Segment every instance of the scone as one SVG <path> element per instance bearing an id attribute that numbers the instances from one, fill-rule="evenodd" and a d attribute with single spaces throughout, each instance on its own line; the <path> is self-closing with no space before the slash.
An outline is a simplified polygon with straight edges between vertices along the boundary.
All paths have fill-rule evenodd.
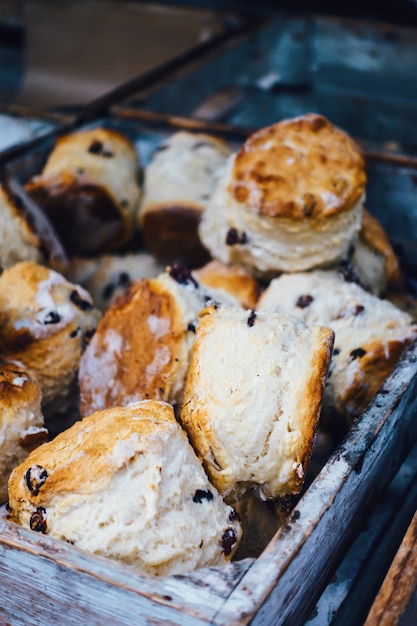
<path id="1" fill-rule="evenodd" d="M 33 452 L 13 473 L 9 482 L 9 503 L 11 519 L 32 530 L 68 541 L 80 548 L 133 565 L 144 573 L 156 575 L 180 574 L 200 567 L 222 564 L 230 560 L 238 544 L 241 533 L 238 517 L 222 500 L 207 478 L 183 431 L 175 419 L 172 407 L 162 402 L 144 401 L 121 408 L 98 412 L 79 422 Z"/>
<path id="2" fill-rule="evenodd" d="M 31 450 L 41 443 L 45 442 L 48 436 L 48 432 L 44 427 L 44 422 L 41 410 L 41 391 L 40 386 L 34 378 L 28 374 L 22 364 L 16 361 L 2 359 L 0 363 L 0 502 L 7 501 L 7 489 L 8 481 L 11 471 L 27 457 Z"/>
<path id="3" fill-rule="evenodd" d="M 231 265 L 227 266 L 217 260 L 213 260 L 202 267 L 193 271 L 192 273 L 195 279 L 222 302 L 227 300 L 227 294 L 233 296 L 242 307 L 248 309 L 254 309 L 260 294 L 260 287 L 258 282 L 247 272 L 241 267 L 237 265 Z"/>
<path id="4" fill-rule="evenodd" d="M 300 117 L 282 121 L 252 134 L 237 153 L 230 158 L 200 224 L 200 238 L 213 256 L 225 263 L 237 262 L 257 276 L 270 278 L 282 272 L 293 272 L 333 264 L 347 255 L 349 248 L 361 225 L 366 179 L 362 154 L 352 139 L 322 116 L 309 114 Z"/>
<path id="5" fill-rule="evenodd" d="M 364 209 L 363 214 L 362 226 L 360 231 L 352 246 L 352 250 L 350 256 L 350 260 L 353 269 L 359 277 L 361 283 L 369 290 L 376 295 L 380 295 L 385 293 L 388 287 L 399 284 L 400 280 L 400 271 L 398 259 L 394 251 L 382 226 L 377 219 Z"/>
<path id="6" fill-rule="evenodd" d="M 133 283 L 105 313 L 94 336 L 82 357 L 79 372 L 79 381 L 81 396 L 81 414 L 87 415 L 97 410 L 126 405 L 135 401 L 149 399 L 163 400 L 173 404 L 180 404 L 195 334 L 195 329 L 199 311 L 204 307 L 205 299 L 197 283 L 185 269 L 171 268 L 170 273 L 164 273 L 157 278 Z"/>
<path id="7" fill-rule="evenodd" d="M 1 214 L 0 225 L 0 271 L 11 266 L 20 261 L 27 260 L 32 260 L 37 262 L 41 262 L 45 260 L 42 250 L 42 242 L 24 214 L 20 209 L 18 199 L 14 198 L 4 186 L 0 186 L 0 210 Z"/>
<path id="8" fill-rule="evenodd" d="M 143 230 L 146 244 L 157 257 L 167 262 L 178 260 L 196 266 L 201 265 L 210 259 L 208 252 L 202 245 L 198 236 L 198 225 L 212 193 L 218 173 L 231 153 L 231 149 L 224 141 L 213 136 L 180 131 L 174 134 L 158 147 L 145 171 L 144 192 L 140 209 L 140 225 Z"/>
<path id="9" fill-rule="evenodd" d="M 330 419 L 334 410 L 350 424 L 354 418 L 360 415 L 393 369 L 405 348 L 417 337 L 417 326 L 412 324 L 412 318 L 390 303 L 371 294 L 355 283 L 346 281 L 342 273 L 330 271 L 315 271 L 283 276 L 272 281 L 258 303 L 259 311 L 275 309 L 298 317 L 308 324 L 323 324 L 333 329 L 335 333 L 334 349 L 323 401 L 323 419 Z"/>
<path id="10" fill-rule="evenodd" d="M 94 332 L 101 314 L 93 305 L 91 297 L 84 289 L 67 281 L 61 274 L 31 261 L 19 263 L 4 271 L 0 278 L 0 339 L 3 354 L 20 361 L 28 372 L 32 372 L 40 384 L 42 391 L 42 409 L 46 418 L 54 417 L 56 413 L 65 412 L 77 393 L 77 373 L 82 352 L 89 339 Z"/>
<path id="11" fill-rule="evenodd" d="M 68 276 L 71 281 L 81 285 L 90 293 L 96 306 L 103 311 L 107 310 L 117 297 L 123 293 L 134 281 L 144 278 L 154 278 L 164 271 L 164 267 L 151 255 L 142 251 L 142 253 L 122 255 L 105 255 L 92 259 L 72 258 L 70 264 Z"/>
<path id="12" fill-rule="evenodd" d="M 228 502 L 235 502 L 248 490 L 253 490 L 262 500 L 298 493 L 303 483 L 306 467 L 312 448 L 333 341 L 333 332 L 329 329 L 315 326 L 310 328 L 296 318 L 273 312 L 251 312 L 224 306 L 211 305 L 202 312 L 185 390 L 181 420 L 212 482 Z"/>
<path id="13" fill-rule="evenodd" d="M 141 192 L 138 180 L 140 168 L 134 145 L 125 137 L 116 131 L 103 128 L 97 128 L 75 132 L 59 138 L 41 174 L 33 178 L 26 186 L 27 191 L 43 208 L 55 226 L 69 254 L 90 254 L 105 251 L 116 250 L 131 238 L 136 227 L 137 212 Z"/>

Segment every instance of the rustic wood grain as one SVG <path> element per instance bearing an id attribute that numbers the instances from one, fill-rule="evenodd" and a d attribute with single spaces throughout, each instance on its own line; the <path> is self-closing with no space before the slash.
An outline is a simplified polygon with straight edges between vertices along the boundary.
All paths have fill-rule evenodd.
<path id="1" fill-rule="evenodd" d="M 411 626 L 417 623 L 417 513 L 416 513 L 402 542 L 367 618 L 364 626 Z"/>

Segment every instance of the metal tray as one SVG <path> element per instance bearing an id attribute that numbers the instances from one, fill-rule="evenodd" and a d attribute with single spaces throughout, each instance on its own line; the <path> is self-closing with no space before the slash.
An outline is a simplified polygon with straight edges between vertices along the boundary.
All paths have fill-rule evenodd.
<path id="1" fill-rule="evenodd" d="M 310 111 L 322 114 L 373 149 L 388 149 L 398 153 L 417 154 L 417 113 L 415 105 L 417 94 L 417 34 L 415 29 L 354 20 L 306 15 L 284 15 L 258 26 L 254 32 L 237 40 L 225 42 L 193 63 L 189 62 L 178 71 L 147 90 L 132 96 L 128 104 L 161 113 L 196 117 L 252 127 L 266 126 L 281 119 Z"/>
<path id="2" fill-rule="evenodd" d="M 14 626 L 26 624 L 130 624 L 153 625 L 160 624 L 197 625 L 290 624 L 294 626 L 304 623 L 359 530 L 372 502 L 393 478 L 417 437 L 417 345 L 413 345 L 405 354 L 368 408 L 334 452 L 264 551 L 256 558 L 247 558 L 222 567 L 205 568 L 186 575 L 157 579 L 143 576 L 131 568 L 84 552 L 64 542 L 29 531 L 7 521 L 4 507 L 0 521 L 0 574 L 4 582 L 0 588 L 0 617 Z M 95 120 L 92 124 L 114 128 L 127 135 L 134 141 L 144 164 L 158 143 L 175 130 L 185 128 L 220 134 L 238 143 L 244 139 L 244 131 L 214 124 L 130 112 L 125 116 L 116 114 Z M 12 159 L 7 165 L 21 183 L 40 170 L 54 143 L 51 136 Z M 391 178 L 401 178 L 401 164 L 390 161 Z M 398 211 L 386 198 L 382 208 L 388 213 Z M 411 220 L 413 205 L 408 205 Z"/>

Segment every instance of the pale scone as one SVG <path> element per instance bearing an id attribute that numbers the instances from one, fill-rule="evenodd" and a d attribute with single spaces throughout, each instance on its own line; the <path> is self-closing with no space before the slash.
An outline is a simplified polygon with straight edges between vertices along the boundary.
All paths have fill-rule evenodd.
<path id="1" fill-rule="evenodd" d="M 350 261 L 353 269 L 358 276 L 362 285 L 376 295 L 380 295 L 385 293 L 388 288 L 400 283 L 400 271 L 398 259 L 382 226 L 377 219 L 364 209 L 361 229 L 353 243 L 350 255 Z"/>
<path id="2" fill-rule="evenodd" d="M 78 131 L 59 138 L 41 174 L 33 178 L 26 186 L 27 191 L 43 208 L 53 223 L 67 250 L 71 255 L 116 250 L 133 236 L 136 226 L 137 213 L 141 192 L 138 180 L 140 169 L 138 158 L 134 145 L 123 135 L 113 130 L 102 128 Z"/>
<path id="3" fill-rule="evenodd" d="M 201 567 L 224 564 L 233 556 L 241 535 L 237 514 L 225 504 L 207 478 L 183 431 L 175 419 L 172 407 L 162 402 L 144 401 L 122 408 L 98 412 L 79 422 L 33 452 L 13 473 L 9 482 L 9 506 L 11 519 L 28 528 L 72 543 L 82 549 L 121 561 L 151 575 L 181 574 Z"/>
<path id="4" fill-rule="evenodd" d="M 315 271 L 282 276 L 273 280 L 260 299 L 258 306 L 260 311 L 273 309 L 295 315 L 308 324 L 323 324 L 333 329 L 335 333 L 334 349 L 323 401 L 323 417 L 329 419 L 334 410 L 350 424 L 354 418 L 360 415 L 393 369 L 405 348 L 417 337 L 417 326 L 412 324 L 412 318 L 389 302 L 373 295 L 354 283 L 346 281 L 342 273 L 331 271 Z"/>
<path id="5" fill-rule="evenodd" d="M 126 405 L 135 401 L 149 399 L 165 400 L 171 404 L 180 404 L 195 334 L 195 329 L 199 311 L 204 307 L 205 299 L 197 283 L 186 269 L 176 267 L 156 278 L 133 283 L 105 313 L 94 336 L 82 357 L 79 372 L 79 381 L 81 396 L 81 414 L 86 415 L 97 410 Z"/>
<path id="6" fill-rule="evenodd" d="M 44 427 L 44 421 L 41 409 L 41 391 L 40 386 L 37 382 L 18 361 L 1 359 L 0 364 L 0 503 L 7 500 L 8 481 L 11 471 L 27 457 L 31 450 L 41 443 L 45 442 L 48 436 L 48 432 Z"/>
<path id="7" fill-rule="evenodd" d="M 77 392 L 77 374 L 82 351 L 95 329 L 101 314 L 94 306 L 90 295 L 82 288 L 69 282 L 59 273 L 31 261 L 19 263 L 4 271 L 0 278 L 0 339 L 3 354 L 20 361 L 29 372 L 33 372 L 42 389 L 42 409 L 46 418 L 54 417 L 55 413 L 62 413 L 75 399 Z"/>
<path id="8" fill-rule="evenodd" d="M 150 163 L 145 171 L 144 193 L 141 204 L 139 217 L 146 244 L 155 255 L 165 261 L 180 260 L 194 265 L 201 265 L 209 259 L 209 254 L 200 242 L 198 234 L 198 225 L 212 193 L 218 174 L 231 153 L 231 148 L 221 139 L 206 134 L 178 131 L 157 148 Z"/>
<path id="9" fill-rule="evenodd" d="M 21 209 L 19 200 L 12 195 L 4 186 L 0 186 L 0 271 L 11 266 L 20 261 L 31 260 L 38 262 L 44 261 L 45 257 L 42 251 L 42 241 L 30 223 L 25 214 Z"/>
<path id="10" fill-rule="evenodd" d="M 103 311 L 107 310 L 116 299 L 120 295 L 136 280 L 144 278 L 155 278 L 165 269 L 150 253 L 143 253 L 120 255 L 104 255 L 93 259 L 75 258 L 71 260 L 67 275 L 71 281 L 81 285 L 90 293 L 96 306 Z"/>
<path id="11" fill-rule="evenodd" d="M 238 265 L 226 265 L 217 260 L 213 260 L 202 267 L 193 271 L 192 273 L 196 280 L 210 292 L 222 302 L 228 302 L 228 295 L 233 296 L 243 308 L 250 309 L 254 309 L 260 294 L 260 288 L 259 284 L 251 275 Z"/>
<path id="12" fill-rule="evenodd" d="M 275 276 L 280 272 L 293 272 L 331 264 L 345 257 L 354 238 L 360 229 L 366 181 L 363 157 L 358 147 L 350 137 L 321 116 L 312 113 L 300 117 L 282 121 L 252 134 L 237 153 L 231 156 L 200 222 L 200 237 L 213 256 L 225 263 L 240 263 L 255 275 L 267 278 Z"/>
<path id="13" fill-rule="evenodd" d="M 185 390 L 181 420 L 212 482 L 228 502 L 235 502 L 248 490 L 253 490 L 262 500 L 298 493 L 303 483 L 306 467 L 312 448 L 333 341 L 333 332 L 327 328 L 315 326 L 310 328 L 296 318 L 280 313 L 247 311 L 230 307 L 211 305 L 202 312 Z"/>

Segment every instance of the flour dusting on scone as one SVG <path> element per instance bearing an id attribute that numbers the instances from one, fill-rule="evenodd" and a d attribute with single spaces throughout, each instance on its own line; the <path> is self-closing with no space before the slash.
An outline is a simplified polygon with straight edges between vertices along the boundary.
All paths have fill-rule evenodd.
<path id="1" fill-rule="evenodd" d="M 48 432 L 44 427 L 44 420 L 41 409 L 41 390 L 40 386 L 34 377 L 29 375 L 23 364 L 13 360 L 1 359 L 0 364 L 0 502 L 7 501 L 7 485 L 11 471 L 27 457 L 31 450 L 47 440 Z"/>
<path id="2" fill-rule="evenodd" d="M 210 306 L 202 312 L 185 391 L 181 420 L 214 485 L 228 501 L 234 502 L 249 490 L 254 490 L 263 500 L 298 493 L 303 483 L 306 466 L 311 453 L 333 341 L 333 332 L 327 328 L 314 326 L 310 328 L 295 318 L 279 313 L 246 311 L 225 306 Z"/>
<path id="3" fill-rule="evenodd" d="M 144 401 L 122 408 L 116 408 L 91 415 L 31 453 L 28 459 L 14 470 L 9 482 L 9 505 L 11 519 L 32 530 L 68 541 L 82 549 L 121 561 L 151 575 L 181 574 L 201 567 L 224 564 L 231 559 L 239 543 L 241 532 L 237 514 L 225 504 L 207 478 L 183 431 L 175 419 L 172 407 L 160 401 Z"/>
<path id="4" fill-rule="evenodd" d="M 33 372 L 42 389 L 42 408 L 46 418 L 54 417 L 55 414 L 65 412 L 69 404 L 77 400 L 77 374 L 82 352 L 95 330 L 101 314 L 94 306 L 91 296 L 82 288 L 69 282 L 59 273 L 31 261 L 19 263 L 4 271 L 0 278 L 0 337 L 3 354 L 20 361 L 29 372 Z"/>
<path id="5" fill-rule="evenodd" d="M 162 274 L 157 278 L 133 283 L 105 314 L 81 360 L 79 379 L 81 395 L 81 413 L 86 416 L 96 410 L 120 406 L 125 406 L 131 402 L 148 399 L 164 400 L 172 404 L 179 404 L 181 400 L 190 358 L 191 349 L 194 341 L 198 314 L 205 304 L 205 295 L 186 268 L 174 266 L 169 273 Z"/>
<path id="6" fill-rule="evenodd" d="M 325 324 L 335 331 L 335 343 L 323 405 L 323 417 L 329 419 L 334 410 L 350 424 L 354 418 L 360 415 L 393 369 L 405 348 L 417 337 L 417 326 L 412 323 L 412 318 L 389 302 L 372 295 L 355 283 L 347 281 L 343 273 L 330 271 L 315 271 L 288 275 L 283 275 L 272 281 L 258 303 L 259 309 L 275 309 L 297 316 L 308 324 Z"/>

